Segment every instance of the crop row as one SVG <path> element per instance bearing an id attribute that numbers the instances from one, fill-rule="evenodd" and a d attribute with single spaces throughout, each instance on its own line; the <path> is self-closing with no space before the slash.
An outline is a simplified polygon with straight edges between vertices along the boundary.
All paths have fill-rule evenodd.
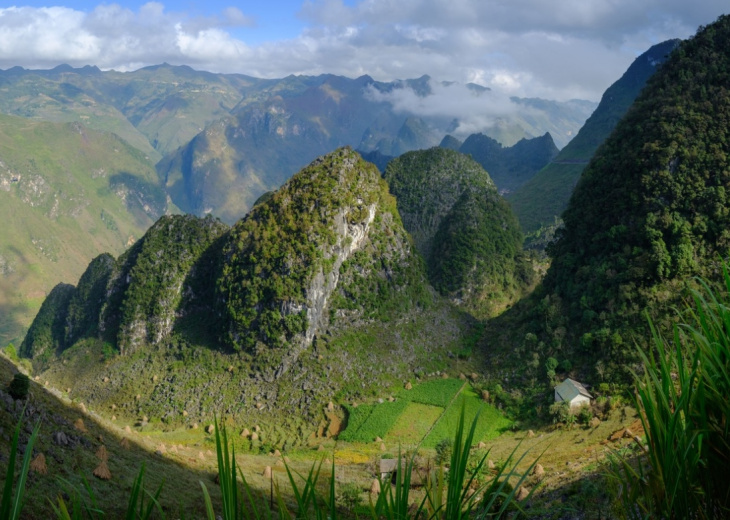
<path id="1" fill-rule="evenodd" d="M 422 383 L 414 387 L 410 390 L 403 390 L 398 397 L 417 403 L 441 407 L 446 408 L 459 391 L 464 383 L 458 379 L 437 379 Z"/>

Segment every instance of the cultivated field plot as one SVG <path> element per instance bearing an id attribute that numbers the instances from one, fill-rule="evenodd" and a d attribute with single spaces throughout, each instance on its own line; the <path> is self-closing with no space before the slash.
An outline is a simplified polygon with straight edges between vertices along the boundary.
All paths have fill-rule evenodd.
<path id="1" fill-rule="evenodd" d="M 468 383 L 455 379 L 442 379 L 430 381 L 401 392 L 396 401 L 355 407 L 346 406 L 348 413 L 348 425 L 346 430 L 340 434 L 339 439 L 350 442 L 370 443 L 379 437 L 391 444 L 399 444 L 404 446 L 420 444 L 426 448 L 433 448 L 440 440 L 453 437 L 462 407 L 465 406 L 466 420 L 469 425 L 479 410 L 479 420 L 475 434 L 475 442 L 491 440 L 496 437 L 510 426 L 511 422 L 507 419 L 495 408 L 484 402 Z"/>
<path id="2" fill-rule="evenodd" d="M 467 386 L 453 403 L 448 408 L 422 443 L 422 447 L 433 448 L 441 439 L 452 439 L 457 426 L 462 407 L 463 405 L 465 409 L 465 424 L 469 427 L 478 412 L 479 418 L 474 437 L 474 442 L 487 441 L 495 438 L 511 426 L 511 421 L 505 417 L 494 407 L 484 402 L 471 387 Z"/>

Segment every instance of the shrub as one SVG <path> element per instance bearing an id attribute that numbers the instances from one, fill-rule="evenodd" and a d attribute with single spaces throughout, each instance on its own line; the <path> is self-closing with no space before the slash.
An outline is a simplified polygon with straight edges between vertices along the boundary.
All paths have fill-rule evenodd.
<path id="1" fill-rule="evenodd" d="M 436 455 L 435 461 L 439 465 L 444 463 L 450 459 L 451 453 L 452 444 L 450 439 L 445 438 L 438 442 L 435 447 Z"/>
<path id="2" fill-rule="evenodd" d="M 28 395 L 29 391 L 29 378 L 27 375 L 20 373 L 16 373 L 8 387 L 8 392 L 12 398 L 16 400 L 21 399 L 26 399 Z"/>
<path id="3" fill-rule="evenodd" d="M 337 498 L 338 505 L 350 511 L 353 511 L 360 506 L 362 500 L 360 487 L 355 482 L 348 482 L 341 485 Z"/>

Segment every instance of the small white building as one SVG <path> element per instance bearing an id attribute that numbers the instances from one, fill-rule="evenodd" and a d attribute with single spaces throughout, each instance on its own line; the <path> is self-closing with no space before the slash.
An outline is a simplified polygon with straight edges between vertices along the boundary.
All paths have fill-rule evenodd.
<path id="1" fill-rule="evenodd" d="M 589 405 L 592 397 L 582 384 L 569 378 L 567 378 L 560 384 L 554 388 L 555 394 L 555 402 L 567 402 L 571 408 L 579 407 L 583 405 Z"/>

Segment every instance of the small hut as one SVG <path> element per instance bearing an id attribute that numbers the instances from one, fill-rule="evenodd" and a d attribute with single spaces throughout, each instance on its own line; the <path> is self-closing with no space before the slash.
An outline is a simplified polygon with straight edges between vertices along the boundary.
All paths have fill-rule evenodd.
<path id="1" fill-rule="evenodd" d="M 572 409 L 584 405 L 589 405 L 592 398 L 591 394 L 589 394 L 584 385 L 567 377 L 563 382 L 554 388 L 555 394 L 555 402 L 567 402 Z"/>

